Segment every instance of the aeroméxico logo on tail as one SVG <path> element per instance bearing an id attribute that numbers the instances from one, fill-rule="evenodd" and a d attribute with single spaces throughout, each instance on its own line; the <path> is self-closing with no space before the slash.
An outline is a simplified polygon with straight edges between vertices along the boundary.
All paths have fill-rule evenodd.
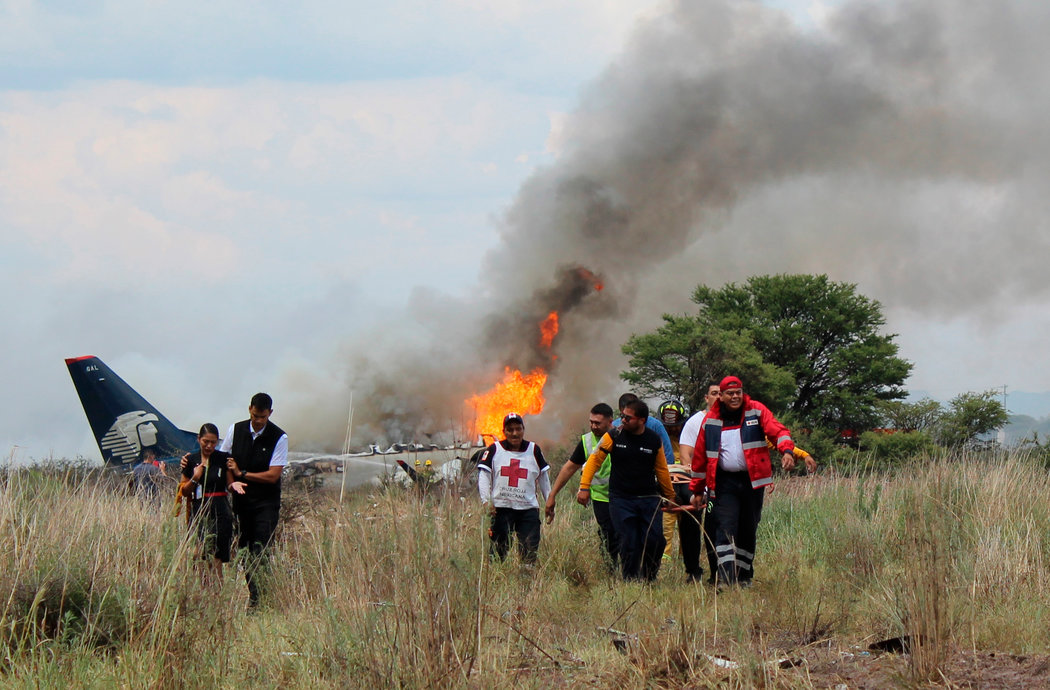
<path id="1" fill-rule="evenodd" d="M 98 442 L 104 456 L 107 452 L 111 453 L 111 457 L 119 458 L 120 464 L 132 464 L 143 456 L 143 450 L 155 447 L 157 439 L 157 428 L 152 422 L 158 421 L 157 416 L 140 410 L 119 415 L 107 433 Z"/>
<path id="2" fill-rule="evenodd" d="M 79 396 L 104 462 L 111 466 L 129 468 L 152 453 L 160 461 L 177 461 L 183 454 L 197 450 L 196 434 L 178 428 L 95 356 L 83 356 L 64 360 Z"/>

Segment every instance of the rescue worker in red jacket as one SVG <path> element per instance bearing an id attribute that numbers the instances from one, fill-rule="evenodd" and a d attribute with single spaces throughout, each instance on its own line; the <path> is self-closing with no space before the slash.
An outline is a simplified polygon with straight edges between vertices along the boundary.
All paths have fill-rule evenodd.
<path id="1" fill-rule="evenodd" d="M 719 383 L 719 398 L 708 410 L 702 421 L 700 434 L 692 457 L 692 504 L 698 509 L 704 508 L 708 500 L 713 501 L 712 511 L 716 519 L 715 544 L 717 559 L 717 579 L 720 584 L 749 586 L 752 580 L 757 530 L 761 516 L 765 487 L 772 484 L 772 467 L 767 437 L 780 455 L 782 468 L 788 472 L 795 467 L 794 444 L 788 429 L 774 418 L 770 410 L 744 393 L 741 379 L 728 375 Z"/>

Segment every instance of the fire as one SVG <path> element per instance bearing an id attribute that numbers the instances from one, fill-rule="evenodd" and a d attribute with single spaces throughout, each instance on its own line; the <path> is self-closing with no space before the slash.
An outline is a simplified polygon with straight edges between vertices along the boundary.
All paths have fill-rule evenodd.
<path id="1" fill-rule="evenodd" d="M 576 271 L 580 278 L 591 283 L 593 287 L 596 291 L 603 291 L 604 285 L 599 277 L 591 271 L 583 267 L 577 267 Z"/>
<path id="2" fill-rule="evenodd" d="M 511 412 L 526 415 L 537 415 L 543 410 L 544 402 L 543 390 L 548 377 L 548 369 L 538 365 L 527 374 L 517 369 L 506 367 L 503 379 L 486 393 L 473 395 L 465 402 L 473 411 L 477 435 L 498 438 L 502 435 L 502 419 Z M 590 270 L 582 267 L 576 267 L 563 274 L 563 289 L 570 298 L 570 306 L 582 299 L 588 287 L 600 292 L 604 286 L 600 278 Z M 539 337 L 537 343 L 542 352 L 534 352 L 548 367 L 559 359 L 551 350 L 560 328 L 558 311 L 551 311 L 538 323 Z"/>
<path id="3" fill-rule="evenodd" d="M 538 367 L 528 374 L 507 367 L 502 381 L 494 386 L 488 393 L 471 397 L 467 402 L 474 408 L 476 415 L 476 434 L 481 435 L 490 435 L 500 439 L 502 431 L 502 421 L 505 415 L 512 412 L 524 415 L 534 415 L 542 411 L 545 400 L 542 392 L 548 376 L 547 371 Z"/>
<path id="4" fill-rule="evenodd" d="M 540 342 L 541 346 L 546 349 L 550 348 L 559 329 L 558 314 L 556 311 L 552 311 L 540 324 L 541 337 Z"/>
<path id="5" fill-rule="evenodd" d="M 475 411 L 476 435 L 500 437 L 502 430 L 502 421 L 505 416 L 512 412 L 524 415 L 533 415 L 541 412 L 544 405 L 543 389 L 548 377 L 548 371 L 542 367 L 536 367 L 529 374 L 524 374 L 519 370 L 506 367 L 503 380 L 486 393 L 472 396 L 466 403 Z M 545 350 L 549 351 L 559 330 L 558 312 L 552 310 L 539 324 L 539 345 Z M 555 361 L 557 355 L 551 355 L 550 360 Z"/>

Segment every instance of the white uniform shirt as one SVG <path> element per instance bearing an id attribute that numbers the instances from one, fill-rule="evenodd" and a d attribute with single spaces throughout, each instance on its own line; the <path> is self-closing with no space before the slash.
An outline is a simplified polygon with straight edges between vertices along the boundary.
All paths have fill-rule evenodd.
<path id="1" fill-rule="evenodd" d="M 701 423 L 706 413 L 705 411 L 699 411 L 688 419 L 684 425 L 679 439 L 680 445 L 690 446 L 695 448 L 697 445 L 697 441 L 701 427 Z M 686 458 L 684 462 L 689 463 L 692 458 Z"/>
<path id="2" fill-rule="evenodd" d="M 288 463 L 288 438 L 287 434 L 282 434 L 275 445 L 269 464 L 269 466 L 286 466 Z M 232 450 L 233 437 L 235 424 L 231 424 L 225 436 L 222 440 L 219 450 L 228 453 Z M 266 426 L 261 430 L 256 432 L 249 422 L 249 429 L 252 435 L 253 442 L 265 430 Z"/>
<path id="3" fill-rule="evenodd" d="M 721 436 L 721 445 L 719 453 L 719 467 L 725 471 L 738 472 L 747 470 L 746 460 L 743 449 L 739 427 L 722 431 Z"/>

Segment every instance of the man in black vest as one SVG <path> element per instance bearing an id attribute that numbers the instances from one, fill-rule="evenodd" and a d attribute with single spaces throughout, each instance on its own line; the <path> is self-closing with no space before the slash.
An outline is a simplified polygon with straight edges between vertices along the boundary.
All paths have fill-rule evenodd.
<path id="1" fill-rule="evenodd" d="M 238 518 L 240 534 L 239 548 L 248 549 L 251 555 L 246 570 L 246 579 L 252 608 L 259 603 L 258 571 L 264 559 L 265 551 L 271 542 L 279 520 L 282 472 L 287 464 L 288 438 L 284 431 L 268 421 L 272 411 L 272 398 L 263 392 L 252 397 L 249 409 L 250 419 L 232 424 L 224 438 L 220 449 L 232 455 L 226 465 L 238 481 L 246 482 L 245 494 L 234 496 L 233 509 Z"/>

